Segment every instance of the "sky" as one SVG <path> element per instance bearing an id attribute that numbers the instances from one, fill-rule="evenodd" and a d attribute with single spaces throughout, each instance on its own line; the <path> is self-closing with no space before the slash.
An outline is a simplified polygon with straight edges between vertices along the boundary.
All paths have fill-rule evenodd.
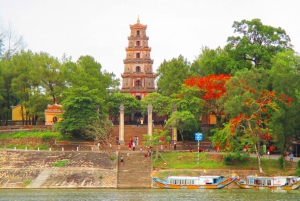
<path id="1" fill-rule="evenodd" d="M 206 46 L 212 49 L 225 46 L 228 37 L 235 35 L 232 27 L 233 21 L 250 20 L 260 18 L 263 24 L 283 28 L 290 37 L 296 51 L 300 53 L 300 28 L 299 24 L 300 16 L 300 0 L 294 0 L 83 0 L 0 0 L 0 24 L 3 28 L 7 28 L 9 24 L 18 35 L 23 36 L 27 48 L 34 52 L 45 52 L 60 59 L 65 54 L 75 62 L 81 55 L 89 55 L 102 65 L 102 69 L 115 74 L 118 79 L 124 71 L 123 61 L 126 55 L 125 49 L 128 44 L 128 37 L 130 33 L 130 26 L 136 23 L 139 15 L 141 24 L 147 25 L 147 34 L 149 38 L 149 45 L 152 49 L 150 57 L 154 60 L 153 69 L 154 73 L 164 60 L 168 61 L 181 55 L 192 63 L 201 52 L 201 48 Z"/>

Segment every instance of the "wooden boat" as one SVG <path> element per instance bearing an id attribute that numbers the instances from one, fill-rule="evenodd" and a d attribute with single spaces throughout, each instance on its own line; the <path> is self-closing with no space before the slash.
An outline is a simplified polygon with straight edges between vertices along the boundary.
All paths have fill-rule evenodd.
<path id="1" fill-rule="evenodd" d="M 246 181 L 241 179 L 236 180 L 237 185 L 244 189 L 257 189 L 276 190 L 294 190 L 298 188 L 299 188 L 300 184 L 300 178 L 299 178 L 295 176 L 280 176 L 270 177 L 256 176 L 250 175 L 252 176 L 247 176 Z"/>
<path id="2" fill-rule="evenodd" d="M 152 175 L 153 180 L 158 186 L 162 188 L 175 189 L 219 189 L 223 188 L 231 183 L 237 179 L 237 175 L 233 174 L 230 178 L 226 178 L 222 176 L 201 176 L 197 177 L 183 176 L 174 176 L 166 177 L 168 178 L 164 181 L 157 178 Z"/>

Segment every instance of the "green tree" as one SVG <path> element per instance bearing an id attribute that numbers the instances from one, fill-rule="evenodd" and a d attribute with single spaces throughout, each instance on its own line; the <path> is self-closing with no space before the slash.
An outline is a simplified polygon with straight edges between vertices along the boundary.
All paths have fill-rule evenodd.
<path id="1" fill-rule="evenodd" d="M 109 116 L 116 116 L 120 114 L 120 104 L 123 103 L 125 108 L 124 111 L 126 115 L 130 115 L 137 110 L 140 110 L 141 106 L 140 105 L 140 101 L 138 100 L 133 96 L 129 94 L 119 93 L 113 93 L 109 95 L 108 104 L 108 112 Z"/>
<path id="2" fill-rule="evenodd" d="M 153 109 L 153 113 L 154 113 L 161 116 L 168 115 L 170 115 L 172 110 L 172 99 L 168 96 L 164 96 L 156 92 L 152 92 L 154 93 L 147 94 L 147 96 L 141 100 L 141 106 L 143 110 L 143 113 L 146 113 L 148 105 L 151 104 L 152 104 Z"/>
<path id="3" fill-rule="evenodd" d="M 44 52 L 39 52 L 41 53 L 35 53 L 33 56 L 33 61 L 35 68 L 35 69 L 32 73 L 35 79 L 39 80 L 40 82 L 40 87 L 41 87 L 45 90 L 45 94 L 52 98 L 53 103 L 60 103 L 60 102 L 59 98 L 62 92 L 62 90 L 67 87 L 65 87 L 65 83 L 62 76 L 62 72 L 61 65 L 57 58 L 55 58 Z"/>
<path id="4" fill-rule="evenodd" d="M 260 172 L 263 173 L 260 161 L 260 154 L 262 150 L 261 145 L 263 143 L 262 139 L 267 135 L 272 137 L 273 135 L 270 119 L 278 112 L 279 103 L 290 105 L 291 99 L 285 96 L 276 94 L 276 92 L 268 90 L 267 86 L 268 84 L 268 71 L 262 68 L 258 69 L 254 67 L 250 70 L 245 69 L 239 72 L 225 84 L 226 92 L 222 97 L 220 101 L 224 102 L 225 113 L 230 117 L 229 126 L 224 126 L 224 129 L 230 129 L 230 133 L 221 131 L 217 131 L 216 135 L 223 136 L 223 147 L 226 147 L 228 150 L 233 151 L 236 145 L 232 141 L 244 142 L 248 141 L 256 153 Z"/>
<path id="5" fill-rule="evenodd" d="M 175 111 L 170 117 L 166 123 L 166 125 L 165 126 L 170 128 L 174 127 L 178 130 L 182 140 L 182 144 L 184 144 L 184 132 L 187 131 L 197 131 L 198 129 L 198 122 L 194 115 L 189 111 Z"/>
<path id="6" fill-rule="evenodd" d="M 277 139 L 276 146 L 284 153 L 286 142 L 288 138 L 294 137 L 295 133 L 300 138 L 300 119 L 299 115 L 300 109 L 300 73 L 299 75 L 300 67 L 300 56 L 291 51 L 278 53 L 272 60 L 272 67 L 270 73 L 270 80 L 272 88 L 275 91 L 279 94 L 284 94 L 289 97 L 293 98 L 293 102 L 288 107 L 287 105 L 278 103 L 279 105 L 278 110 L 281 111 L 277 113 L 273 117 L 271 122 L 272 122 L 273 131 Z"/>
<path id="7" fill-rule="evenodd" d="M 231 57 L 229 57 L 228 53 L 223 49 L 219 47 L 216 49 L 211 49 L 207 47 L 202 47 L 200 55 L 197 58 L 192 64 L 191 67 L 191 71 L 194 77 L 195 76 L 208 76 L 212 74 L 216 75 L 221 74 L 233 74 L 235 71 L 234 65 L 232 65 L 233 62 Z"/>
<path id="8" fill-rule="evenodd" d="M 199 88 L 198 87 L 185 85 L 183 84 L 179 93 L 180 94 L 173 94 L 172 97 L 172 103 L 176 105 L 177 111 L 188 111 L 192 114 L 193 114 L 196 119 L 199 119 L 202 114 L 203 107 L 204 105 L 204 101 L 202 101 L 201 94 L 202 94 Z"/>
<path id="9" fill-rule="evenodd" d="M 157 72 L 158 79 L 157 82 L 158 92 L 166 96 L 170 95 L 174 93 L 178 93 L 186 77 L 191 75 L 190 69 L 190 65 L 184 57 L 180 55 L 178 58 L 174 58 L 170 61 L 165 61 L 158 67 Z"/>
<path id="10" fill-rule="evenodd" d="M 261 19 L 254 19 L 250 21 L 246 20 L 242 20 L 241 22 L 235 21 L 233 24 L 234 32 L 239 34 L 239 36 L 232 36 L 227 39 L 228 44 L 225 48 L 233 59 L 235 59 L 237 63 L 239 69 L 246 68 L 250 69 L 253 63 L 255 67 L 262 67 L 267 69 L 271 69 L 271 58 L 278 53 L 281 52 L 292 49 L 292 45 L 290 43 L 290 38 L 283 29 L 270 26 L 262 24 Z"/>
<path id="11" fill-rule="evenodd" d="M 147 135 L 149 134 L 144 134 L 143 136 L 144 140 L 144 144 L 149 147 L 150 146 L 154 146 L 156 151 L 155 158 L 156 161 L 158 159 L 159 151 L 159 146 L 162 145 L 167 145 L 171 138 L 168 134 L 168 130 L 164 130 L 156 129 L 155 128 L 153 136 Z"/>
<path id="12" fill-rule="evenodd" d="M 105 118 L 98 115 L 97 112 L 97 106 L 99 103 L 100 107 L 103 103 L 105 101 L 98 96 L 99 92 L 96 88 L 91 90 L 88 87 L 84 86 L 82 87 L 73 87 L 65 91 L 64 90 L 65 98 L 62 103 L 62 107 L 64 112 L 62 116 L 63 119 L 57 124 L 57 129 L 63 134 L 71 134 L 72 137 L 80 139 L 92 139 L 94 136 L 89 133 L 85 130 L 95 121 L 99 118 Z M 103 113 L 101 110 L 99 112 Z"/>

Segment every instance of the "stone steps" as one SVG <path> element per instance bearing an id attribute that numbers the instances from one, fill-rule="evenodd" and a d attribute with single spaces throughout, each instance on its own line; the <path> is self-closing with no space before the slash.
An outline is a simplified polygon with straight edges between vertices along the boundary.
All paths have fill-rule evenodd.
<path id="1" fill-rule="evenodd" d="M 118 171 L 118 188 L 129 188 L 136 185 L 138 183 L 140 188 L 150 188 L 151 186 L 151 179 L 150 175 L 152 168 L 151 163 L 151 159 L 149 158 L 144 157 L 140 152 L 136 152 L 130 151 L 132 152 L 127 152 L 129 153 L 129 157 L 126 156 L 126 154 L 122 153 L 119 154 Z M 120 157 L 123 156 L 125 161 L 124 160 L 124 165 L 120 165 Z"/>
<path id="2" fill-rule="evenodd" d="M 139 140 L 138 139 L 138 144 L 135 149 L 139 151 L 140 147 L 142 147 L 144 151 L 145 149 L 145 145 L 142 143 L 144 142 L 143 135 L 148 133 L 148 129 L 147 125 L 144 125 L 142 128 L 141 126 L 137 127 L 136 125 L 125 125 L 124 128 L 124 143 L 126 144 L 121 146 L 121 150 L 128 150 L 128 144 L 133 137 L 133 139 L 137 136 Z M 119 135 L 119 125 L 115 125 L 113 129 L 113 135 L 114 137 L 118 137 Z M 160 129 L 164 130 L 165 128 L 160 125 L 155 125 L 153 129 Z M 116 143 L 113 143 L 114 150 L 115 149 L 117 148 Z"/>
<path id="3" fill-rule="evenodd" d="M 41 173 L 38 176 L 31 184 L 29 187 L 30 188 L 39 188 L 46 182 L 48 178 L 51 174 L 52 173 L 52 169 L 50 168 L 47 168 L 43 169 Z"/>

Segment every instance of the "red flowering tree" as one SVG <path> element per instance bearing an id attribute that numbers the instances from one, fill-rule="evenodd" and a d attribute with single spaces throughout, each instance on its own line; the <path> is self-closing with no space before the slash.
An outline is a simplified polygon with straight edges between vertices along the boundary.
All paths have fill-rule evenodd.
<path id="1" fill-rule="evenodd" d="M 226 90 L 224 86 L 226 83 L 232 76 L 224 74 L 215 75 L 214 74 L 207 76 L 205 76 L 191 77 L 185 80 L 184 84 L 190 86 L 198 86 L 202 93 L 202 97 L 201 97 L 206 103 L 204 108 L 207 112 L 211 112 L 217 116 L 220 121 L 220 119 L 221 115 L 225 113 L 222 111 L 224 110 L 220 109 L 219 104 L 217 104 L 217 100 L 221 98 L 224 93 L 225 95 L 226 91 Z"/>
<path id="2" fill-rule="evenodd" d="M 266 135 L 276 141 L 276 136 L 273 136 L 271 119 L 279 113 L 279 109 L 284 105 L 289 105 L 293 100 L 287 96 L 278 94 L 274 91 L 267 90 L 268 88 L 268 72 L 263 69 L 254 69 L 240 71 L 225 84 L 226 92 L 218 102 L 224 105 L 224 110 L 226 111 L 226 115 L 230 118 L 229 122 L 225 124 L 223 130 L 217 130 L 212 140 L 215 142 L 219 142 L 221 149 L 226 150 L 240 151 L 245 144 L 256 153 L 259 166 L 259 171 L 262 172 L 260 161 L 260 153 L 262 150 L 260 146 Z"/>

